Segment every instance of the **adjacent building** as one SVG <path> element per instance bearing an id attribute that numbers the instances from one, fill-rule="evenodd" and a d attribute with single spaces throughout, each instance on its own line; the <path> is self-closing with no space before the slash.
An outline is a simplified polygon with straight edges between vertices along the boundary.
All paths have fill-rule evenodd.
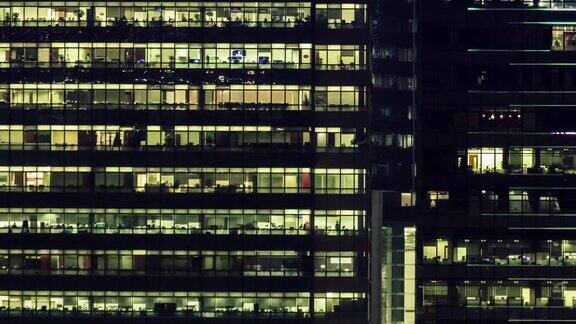
<path id="1" fill-rule="evenodd" d="M 372 206 L 371 211 L 372 229 L 371 233 L 372 255 L 371 275 L 372 289 L 371 318 L 373 323 L 414 323 L 415 319 L 416 268 L 415 223 L 416 184 L 415 180 L 416 158 L 414 135 L 416 127 L 416 109 L 418 101 L 416 84 L 417 60 L 417 32 L 416 1 L 407 0 L 372 1 L 371 56 L 370 70 L 372 78 L 370 120 L 371 156 L 372 161 L 370 178 Z"/>
<path id="2" fill-rule="evenodd" d="M 523 323 L 573 321 L 575 314 L 576 242 L 574 238 L 574 174 L 576 170 L 574 59 L 575 39 L 573 14 L 576 3 L 567 0 L 501 1 L 452 1 L 421 1 L 418 12 L 420 25 L 419 49 L 419 145 L 417 218 L 418 286 L 418 321 L 423 323 L 478 322 L 490 323 L 513 322 Z"/>

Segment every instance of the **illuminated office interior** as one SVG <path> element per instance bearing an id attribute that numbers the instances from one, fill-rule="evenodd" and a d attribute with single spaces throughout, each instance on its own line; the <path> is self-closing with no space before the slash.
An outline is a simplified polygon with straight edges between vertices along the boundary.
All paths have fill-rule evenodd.
<path id="1" fill-rule="evenodd" d="M 369 279 L 369 147 L 368 2 L 364 1 L 329 2 L 58 1 L 0 1 L 0 322 L 36 321 L 50 323 L 106 322 L 155 323 L 257 322 L 262 323 L 368 323 Z"/>

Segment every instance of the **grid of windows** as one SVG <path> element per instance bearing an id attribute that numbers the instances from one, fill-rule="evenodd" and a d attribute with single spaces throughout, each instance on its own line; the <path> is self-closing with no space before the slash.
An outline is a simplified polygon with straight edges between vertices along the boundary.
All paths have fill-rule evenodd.
<path id="1" fill-rule="evenodd" d="M 100 317 L 120 314 L 131 317 L 141 317 L 173 314 L 179 316 L 221 318 L 235 318 L 239 317 L 276 319 L 281 318 L 302 318 L 309 317 L 310 307 L 310 293 L 256 292 L 179 292 L 95 291 L 1 291 L 0 298 L 2 315 L 15 316 L 26 314 L 30 316 L 69 316 L 90 315 Z M 361 295 L 349 294 L 357 300 L 361 300 Z M 337 304 L 343 299 L 335 298 L 334 302 Z M 318 301 L 324 300 L 319 296 Z"/>
<path id="2" fill-rule="evenodd" d="M 58 316 L 80 314 L 89 314 L 99 316 L 111 316 L 119 314 L 135 317 L 175 313 L 179 316 L 189 316 L 241 318 L 267 318 L 271 319 L 286 318 L 308 318 L 311 307 L 317 315 L 326 315 L 336 313 L 353 313 L 355 308 L 362 308 L 366 301 L 366 295 L 362 293 L 337 293 L 333 292 L 314 294 L 312 306 L 309 293 L 269 292 L 178 292 L 173 293 L 124 291 L 118 292 L 90 291 L 0 291 L 0 312 L 10 315 L 19 315 L 30 312 L 30 315 L 53 315 Z"/>
<path id="3" fill-rule="evenodd" d="M 159 85 L 131 84 L 85 84 L 55 83 L 53 84 L 0 84 L 0 106 L 12 109 L 55 109 L 78 110 L 97 110 L 101 109 L 112 110 L 122 109 L 127 110 L 270 110 L 288 111 L 301 110 L 334 111 L 356 111 L 365 109 L 364 96 L 364 89 L 356 86 L 317 86 L 313 87 L 301 85 L 205 85 L 201 87 L 181 84 Z"/>
<path id="4" fill-rule="evenodd" d="M 1 44 L 4 60 L 3 65 L 12 67 L 69 68 L 77 67 L 88 68 L 155 68 L 188 69 L 213 68 L 310 69 L 312 44 L 259 43 L 255 44 L 205 43 L 206 44 L 173 43 L 22 43 L 17 44 Z M 331 53 L 337 56 L 344 55 L 342 51 Z"/>
<path id="5" fill-rule="evenodd" d="M 211 43 L 197 44 L 183 43 L 60 43 L 0 43 L 0 67 L 49 68 L 131 68 L 141 69 L 148 68 L 178 69 L 225 68 L 238 69 L 242 68 L 263 69 L 310 69 L 312 60 L 312 44 L 259 43 L 255 44 L 239 43 Z M 360 45 L 316 45 L 314 51 L 316 59 L 316 69 L 345 70 L 365 69 L 365 47 Z"/>
<path id="6" fill-rule="evenodd" d="M 289 149 L 304 150 L 312 149 L 312 141 L 316 146 L 315 150 L 321 152 L 337 151 L 344 152 L 354 152 L 359 145 L 357 138 L 364 134 L 364 129 L 344 129 L 337 127 L 324 128 L 298 127 L 244 126 L 185 126 L 179 125 L 167 127 L 150 125 L 145 127 L 133 126 L 101 125 L 0 125 L 0 150 L 25 150 L 78 151 L 86 150 L 107 151 L 129 150 L 142 151 L 175 150 L 183 151 L 196 150 L 251 150 L 264 148 L 285 150 Z"/>
<path id="7" fill-rule="evenodd" d="M 506 280 L 502 281 L 474 282 L 468 281 L 459 283 L 454 291 L 450 291 L 445 282 L 428 282 L 423 285 L 423 303 L 427 306 L 434 306 L 444 310 L 453 307 L 463 307 L 467 312 L 483 308 L 492 311 L 501 311 L 511 307 L 521 310 L 552 311 L 556 310 L 563 313 L 571 314 L 576 296 L 576 287 L 566 282 L 547 281 L 535 286 L 526 281 L 516 280 Z M 528 320 L 535 312 L 529 311 L 523 316 L 513 317 Z"/>
<path id="8" fill-rule="evenodd" d="M 0 274 L 80 275 L 116 275 L 114 274 L 197 276 L 257 276 L 272 277 L 299 276 L 307 274 L 306 262 L 311 256 L 309 251 L 190 251 L 116 250 L 45 250 L 0 250 Z M 355 275 L 355 261 L 357 257 L 355 252 L 317 252 L 314 257 L 314 275 L 326 277 L 350 277 Z"/>
<path id="9" fill-rule="evenodd" d="M 423 247 L 423 263 L 439 263 L 443 264 L 460 263 L 487 267 L 492 266 L 522 266 L 527 267 L 534 266 L 571 267 L 576 266 L 576 242 L 572 240 L 551 240 L 541 239 L 535 242 L 517 239 L 511 240 L 487 240 L 463 239 L 454 241 L 449 239 L 437 239 L 435 240 L 425 240 Z"/>
<path id="10" fill-rule="evenodd" d="M 0 166 L 0 191 L 67 192 L 125 192 L 148 193 L 242 193 L 265 194 L 293 193 L 340 194 L 352 194 L 363 193 L 365 189 L 364 169 L 330 169 L 288 168 L 198 168 L 108 167 L 104 168 L 47 166 L 39 167 Z"/>
<path id="11" fill-rule="evenodd" d="M 517 175 L 535 175 L 539 174 L 558 175 L 568 175 L 576 173 L 576 168 L 574 164 L 576 156 L 576 149 L 571 147 L 556 146 L 558 147 L 496 147 L 468 148 L 467 155 L 468 170 L 474 173 L 480 174 L 495 173 L 503 173 Z"/>
<path id="12" fill-rule="evenodd" d="M 260 2 L 188 2 L 184 1 L 155 3 L 140 1 L 105 2 L 101 1 L 91 2 L 76 2 L 63 6 L 47 1 L 37 1 L 38 5 L 32 5 L 19 1 L 2 1 L 0 5 L 0 15 L 3 24 L 18 27 L 52 26 L 57 27 L 73 27 L 93 25 L 99 27 L 216 27 L 289 28 L 306 27 L 310 25 L 310 16 L 312 4 L 308 2 L 290 2 L 282 3 Z M 316 4 L 317 27 L 340 28 L 366 28 L 366 5 L 355 3 L 329 4 Z"/>
<path id="13" fill-rule="evenodd" d="M 0 1 L 0 183 L 0 229 L 0 322 L 11 317 L 61 317 L 61 321 L 82 321 L 108 317 L 122 323 L 137 317 L 169 322 L 188 317 L 207 320 L 216 319 L 232 324 L 243 322 L 313 321 L 317 318 L 341 318 L 359 324 L 368 324 L 368 164 L 368 40 L 367 1 L 359 0 L 349 2 L 111 1 Z"/>
<path id="14" fill-rule="evenodd" d="M 307 235 L 313 233 L 320 235 L 360 235 L 367 230 L 365 222 L 365 211 L 357 210 L 255 209 L 106 209 L 42 208 L 28 208 L 24 209 L 13 208 L 9 209 L 0 209 L 0 233 L 83 234 L 89 233 L 96 234 L 198 234 L 221 235 L 237 234 L 256 235 Z"/>

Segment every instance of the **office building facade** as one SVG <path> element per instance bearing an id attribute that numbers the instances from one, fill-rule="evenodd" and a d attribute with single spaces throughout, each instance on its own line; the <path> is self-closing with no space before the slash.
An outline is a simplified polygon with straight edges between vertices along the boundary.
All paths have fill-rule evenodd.
<path id="1" fill-rule="evenodd" d="M 573 320 L 576 291 L 574 265 L 574 153 L 574 32 L 573 11 L 576 5 L 573 1 L 540 0 L 530 1 L 453 1 L 423 1 L 419 7 L 420 32 L 419 45 L 419 108 L 420 143 L 417 214 L 418 290 L 418 321 L 423 323 L 478 322 L 541 322 L 550 323 Z"/>
<path id="2" fill-rule="evenodd" d="M 368 128 L 368 18 L 366 0 L 298 2 L 0 1 L 0 220 L 0 317 L 9 323 L 26 322 L 128 321 L 133 322 L 368 323 L 369 266 Z"/>

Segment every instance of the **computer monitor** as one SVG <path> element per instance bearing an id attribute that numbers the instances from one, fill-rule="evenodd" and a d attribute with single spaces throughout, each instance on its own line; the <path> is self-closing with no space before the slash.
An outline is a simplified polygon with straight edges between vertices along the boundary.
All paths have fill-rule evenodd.
<path id="1" fill-rule="evenodd" d="M 246 56 L 246 50 L 242 49 L 232 49 L 231 53 L 231 57 L 236 58 L 242 59 L 243 58 Z"/>

